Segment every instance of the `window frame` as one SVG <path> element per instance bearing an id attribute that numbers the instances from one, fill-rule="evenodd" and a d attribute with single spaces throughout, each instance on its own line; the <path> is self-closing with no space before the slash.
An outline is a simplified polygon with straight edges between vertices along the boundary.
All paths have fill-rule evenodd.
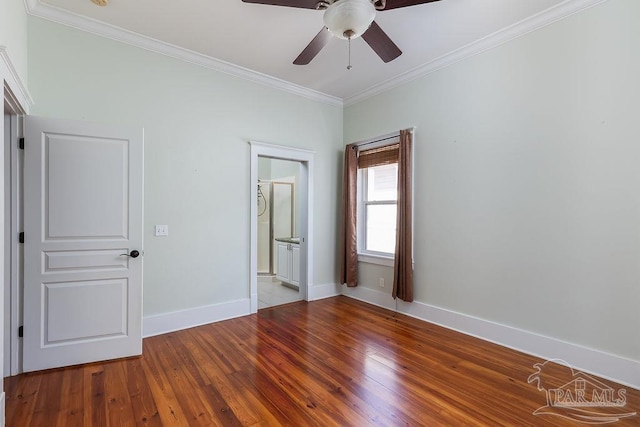
<path id="1" fill-rule="evenodd" d="M 358 261 L 367 263 L 394 267 L 395 253 L 391 253 L 366 250 L 366 205 L 387 205 L 392 204 L 397 206 L 398 201 L 368 201 L 364 200 L 368 197 L 367 188 L 367 181 L 366 172 L 368 168 L 359 168 L 357 174 L 357 243 Z M 373 143 L 366 143 L 368 149 L 382 147 L 399 143 L 399 137 L 396 133 L 390 136 L 378 138 L 379 142 Z"/>

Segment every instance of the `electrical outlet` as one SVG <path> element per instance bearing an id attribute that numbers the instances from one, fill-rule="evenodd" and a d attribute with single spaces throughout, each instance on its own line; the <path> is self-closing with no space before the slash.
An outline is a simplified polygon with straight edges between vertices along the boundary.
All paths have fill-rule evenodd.
<path id="1" fill-rule="evenodd" d="M 168 236 L 168 225 L 155 225 L 155 236 Z"/>
<path id="2" fill-rule="evenodd" d="M 384 278 L 380 277 L 382 278 L 379 278 L 379 286 L 382 288 L 386 287 L 385 286 L 385 282 Z"/>

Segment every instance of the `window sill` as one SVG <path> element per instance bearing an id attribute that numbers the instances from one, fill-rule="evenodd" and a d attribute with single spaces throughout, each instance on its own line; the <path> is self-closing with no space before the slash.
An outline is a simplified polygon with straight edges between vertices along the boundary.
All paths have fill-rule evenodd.
<path id="1" fill-rule="evenodd" d="M 394 256 L 387 256 L 367 254 L 358 254 L 358 261 L 364 263 L 380 265 L 391 267 L 394 267 Z"/>

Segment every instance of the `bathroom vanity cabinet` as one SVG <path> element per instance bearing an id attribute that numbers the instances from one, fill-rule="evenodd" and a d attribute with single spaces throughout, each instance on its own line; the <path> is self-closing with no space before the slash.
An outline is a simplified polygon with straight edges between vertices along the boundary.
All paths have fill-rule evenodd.
<path id="1" fill-rule="evenodd" d="M 281 281 L 292 285 L 299 286 L 300 276 L 300 247 L 299 243 L 292 243 L 290 239 L 276 239 L 276 243 L 277 269 L 276 278 Z"/>

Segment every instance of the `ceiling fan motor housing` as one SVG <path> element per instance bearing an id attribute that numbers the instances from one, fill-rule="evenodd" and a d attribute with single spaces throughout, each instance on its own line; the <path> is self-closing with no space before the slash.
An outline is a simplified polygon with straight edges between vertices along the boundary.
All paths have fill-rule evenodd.
<path id="1" fill-rule="evenodd" d="M 324 23 L 331 33 L 337 37 L 344 39 L 351 39 L 359 37 L 369 28 L 375 17 L 376 9 L 371 0 L 338 0 L 330 5 L 324 12 Z"/>

